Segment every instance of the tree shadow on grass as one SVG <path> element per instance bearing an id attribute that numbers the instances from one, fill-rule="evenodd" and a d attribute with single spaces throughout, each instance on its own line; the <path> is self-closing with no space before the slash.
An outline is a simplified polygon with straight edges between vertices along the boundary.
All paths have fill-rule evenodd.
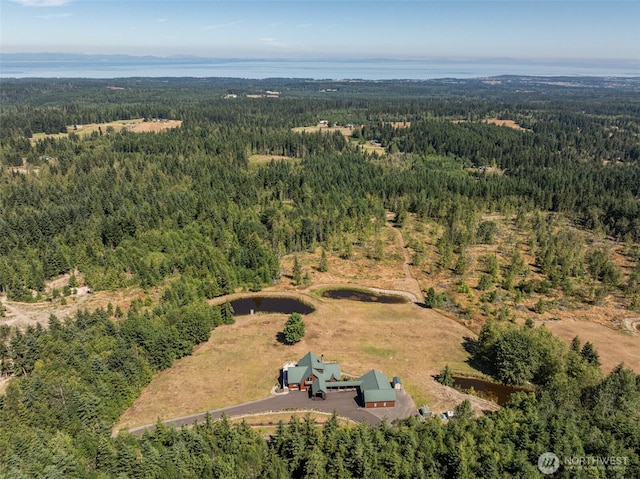
<path id="1" fill-rule="evenodd" d="M 463 348 L 470 356 L 466 361 L 472 368 L 481 372 L 485 374 L 492 375 L 494 371 L 489 364 L 485 361 L 478 357 L 478 340 L 471 337 L 465 336 L 462 344 Z"/>
<path id="2" fill-rule="evenodd" d="M 275 338 L 278 342 L 282 344 L 287 346 L 291 346 L 296 343 L 291 343 L 287 342 L 283 331 L 280 331 L 276 333 Z"/>
<path id="3" fill-rule="evenodd" d="M 467 336 L 463 337 L 463 341 L 462 345 L 466 352 L 467 352 L 472 356 L 473 356 L 477 353 L 478 349 L 478 342 L 479 341 L 474 338 Z"/>

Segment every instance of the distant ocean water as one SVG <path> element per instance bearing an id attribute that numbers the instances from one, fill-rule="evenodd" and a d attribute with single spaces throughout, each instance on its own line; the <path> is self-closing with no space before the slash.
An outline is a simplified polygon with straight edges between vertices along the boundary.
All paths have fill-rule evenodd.
<path id="1" fill-rule="evenodd" d="M 540 76 L 595 76 L 640 77 L 640 63 L 611 63 L 607 64 L 585 63 L 558 63 L 499 61 L 394 60 L 281 60 L 205 59 L 110 56 L 95 58 L 79 56 L 60 57 L 5 55 L 0 58 L 0 78 L 114 78 L 137 77 L 224 77 L 253 79 L 276 78 L 347 79 L 380 80 L 403 79 L 416 80 L 446 78 L 457 78 L 461 79 L 505 75 Z"/>

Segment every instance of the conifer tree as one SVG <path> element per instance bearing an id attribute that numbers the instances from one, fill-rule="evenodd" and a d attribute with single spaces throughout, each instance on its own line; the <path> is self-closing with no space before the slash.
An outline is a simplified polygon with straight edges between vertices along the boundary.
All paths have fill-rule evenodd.
<path id="1" fill-rule="evenodd" d="M 301 314 L 294 312 L 289 317 L 286 323 L 283 332 L 284 343 L 291 345 L 298 342 L 304 337 L 305 333 L 305 326 Z"/>
<path id="2" fill-rule="evenodd" d="M 234 316 L 235 312 L 230 302 L 226 300 L 221 309 L 221 315 L 223 324 L 232 324 L 236 322 Z"/>
<path id="3" fill-rule="evenodd" d="M 446 386 L 452 387 L 454 382 L 452 373 L 450 369 L 448 363 L 445 367 L 437 377 L 437 381 Z"/>
<path id="4" fill-rule="evenodd" d="M 318 270 L 318 271 L 323 272 L 327 272 L 329 268 L 328 265 L 328 261 L 326 253 L 326 249 L 322 248 L 321 256 L 319 265 Z"/>
<path id="5" fill-rule="evenodd" d="M 297 257 L 298 256 L 294 257 L 293 270 L 293 277 L 294 285 L 298 286 L 302 284 L 302 272 L 300 264 Z"/>

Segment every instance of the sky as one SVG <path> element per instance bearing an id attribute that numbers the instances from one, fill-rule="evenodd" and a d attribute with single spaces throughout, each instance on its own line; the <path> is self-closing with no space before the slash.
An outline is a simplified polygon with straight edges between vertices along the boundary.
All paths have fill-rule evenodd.
<path id="1" fill-rule="evenodd" d="M 0 0 L 0 53 L 57 52 L 62 53 L 151 55 L 158 56 L 188 55 L 221 58 L 307 58 L 480 59 L 507 58 L 541 60 L 627 60 L 640 62 L 640 0 L 618 1 L 525 1 L 513 0 L 491 1 L 418 0 L 340 1 L 298 0 L 292 1 L 138 0 Z"/>

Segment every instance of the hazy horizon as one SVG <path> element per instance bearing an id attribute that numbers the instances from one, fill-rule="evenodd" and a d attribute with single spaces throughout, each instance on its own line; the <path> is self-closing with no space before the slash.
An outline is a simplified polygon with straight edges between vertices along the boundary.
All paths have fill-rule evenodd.
<path id="1" fill-rule="evenodd" d="M 636 24 L 640 14 L 640 3 L 625 1 L 350 1 L 341 2 L 279 1 L 128 0 L 122 1 L 78 0 L 0 0 L 0 50 L 5 54 L 18 53 L 97 54 L 169 57 L 188 56 L 206 58 L 309 59 L 351 60 L 355 58 L 405 60 L 493 61 L 497 59 L 525 62 L 614 62 L 640 63 L 640 35 Z"/>

